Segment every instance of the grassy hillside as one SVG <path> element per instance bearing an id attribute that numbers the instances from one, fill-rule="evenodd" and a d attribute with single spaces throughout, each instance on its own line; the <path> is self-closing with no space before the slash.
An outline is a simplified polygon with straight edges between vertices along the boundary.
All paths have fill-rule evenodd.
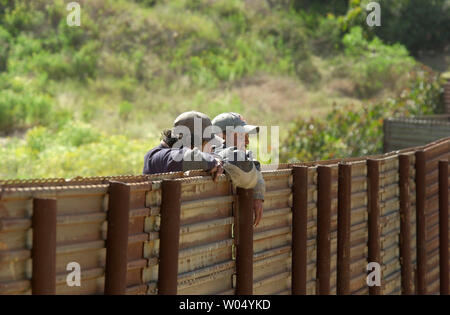
<path id="1" fill-rule="evenodd" d="M 186 110 L 200 110 L 212 117 L 224 111 L 241 112 L 249 122 L 264 125 L 279 125 L 282 138 L 286 136 L 295 116 L 307 118 L 326 115 L 332 107 L 339 108 L 351 103 L 358 107 L 397 95 L 411 80 L 410 72 L 417 64 L 401 44 L 387 45 L 354 23 L 347 26 L 348 17 L 335 15 L 344 12 L 342 7 L 325 6 L 306 11 L 299 7 L 286 6 L 287 1 L 227 0 L 143 0 L 139 1 L 111 0 L 78 1 L 81 6 L 81 27 L 69 27 L 66 22 L 66 0 L 0 1 L 0 178 L 64 177 L 124 174 L 140 174 L 144 153 L 158 142 L 161 129 L 169 127 L 176 116 Z"/>

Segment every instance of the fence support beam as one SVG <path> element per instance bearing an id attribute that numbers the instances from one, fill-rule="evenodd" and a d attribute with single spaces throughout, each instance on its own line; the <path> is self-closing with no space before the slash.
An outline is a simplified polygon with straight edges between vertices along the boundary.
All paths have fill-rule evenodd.
<path id="1" fill-rule="evenodd" d="M 130 207 L 130 188 L 127 184 L 119 182 L 110 182 L 109 189 L 108 213 L 107 218 L 108 222 L 106 246 L 105 286 L 104 293 L 108 295 L 122 295 L 126 293 L 127 260 L 128 240 L 129 215 Z"/>
<path id="2" fill-rule="evenodd" d="M 448 160 L 439 161 L 439 225 L 440 269 L 440 295 L 449 295 L 450 291 L 449 284 L 449 201 L 448 170 L 449 164 Z"/>
<path id="3" fill-rule="evenodd" d="M 412 285 L 413 283 L 413 277 L 411 254 L 411 212 L 410 191 L 410 187 L 409 183 L 410 179 L 410 160 L 409 155 L 399 155 L 399 186 L 400 208 L 400 252 L 401 274 L 401 279 L 402 295 L 410 295 L 414 294 Z"/>
<path id="4" fill-rule="evenodd" d="M 293 193 L 293 206 L 292 210 L 293 214 L 292 223 L 292 288 L 292 295 L 306 295 L 307 262 L 307 215 L 308 193 L 308 166 L 293 166 L 293 185 L 292 189 Z"/>
<path id="5" fill-rule="evenodd" d="M 163 180 L 161 186 L 162 190 L 161 211 L 160 240 L 160 252 L 158 280 L 158 295 L 173 295 L 177 294 L 177 282 L 178 276 L 180 221 L 181 209 L 181 182 L 177 180 Z"/>
<path id="6" fill-rule="evenodd" d="M 424 151 L 418 151 L 415 153 L 416 157 L 415 167 L 416 165 L 416 226 L 417 230 L 416 234 L 417 262 L 417 294 L 423 295 L 427 294 L 426 267 L 427 269 L 426 252 L 426 225 L 425 219 L 426 197 L 426 177 L 425 175 L 426 171 L 425 167 L 426 159 Z"/>
<path id="7" fill-rule="evenodd" d="M 350 245 L 351 209 L 351 182 L 352 172 L 350 164 L 339 164 L 338 193 L 338 228 L 337 261 L 337 295 L 346 295 L 351 294 L 350 289 Z"/>
<path id="8" fill-rule="evenodd" d="M 237 188 L 238 202 L 237 222 L 238 228 L 236 242 L 237 240 L 236 259 L 236 295 L 249 295 L 253 294 L 253 189 L 247 189 Z"/>
<path id="9" fill-rule="evenodd" d="M 317 282 L 316 289 L 316 293 L 322 295 L 330 294 L 330 252 L 331 248 L 330 239 L 330 226 L 331 204 L 331 168 L 328 166 L 318 166 L 317 170 L 318 172 L 318 197 L 317 230 L 317 272 L 316 276 Z"/>
<path id="10" fill-rule="evenodd" d="M 375 262 L 381 265 L 381 258 L 380 251 L 381 253 L 380 238 L 380 228 L 379 224 L 380 218 L 380 203 L 379 184 L 380 161 L 369 159 L 367 162 L 368 186 L 368 204 L 369 208 L 368 221 L 368 227 L 369 231 L 368 240 L 368 263 Z M 369 289 L 369 295 L 377 295 L 381 294 L 381 290 L 379 286 L 371 286 Z"/>
<path id="11" fill-rule="evenodd" d="M 57 212 L 57 203 L 56 199 L 33 199 L 33 215 L 32 219 L 33 233 L 32 264 L 32 278 L 31 282 L 33 295 L 48 295 L 56 293 L 56 234 Z"/>

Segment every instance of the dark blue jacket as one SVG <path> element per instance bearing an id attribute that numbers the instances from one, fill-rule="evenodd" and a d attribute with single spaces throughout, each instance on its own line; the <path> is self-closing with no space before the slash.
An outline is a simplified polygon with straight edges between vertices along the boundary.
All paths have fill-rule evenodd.
<path id="1" fill-rule="evenodd" d="M 208 171 L 215 167 L 217 163 L 214 156 L 210 154 L 202 152 L 195 148 L 193 150 L 184 147 L 178 148 L 168 148 L 160 144 L 160 145 L 152 149 L 145 154 L 143 173 L 144 175 L 160 173 L 173 172 L 204 169 L 203 170 Z M 197 159 L 193 159 L 195 155 Z"/>

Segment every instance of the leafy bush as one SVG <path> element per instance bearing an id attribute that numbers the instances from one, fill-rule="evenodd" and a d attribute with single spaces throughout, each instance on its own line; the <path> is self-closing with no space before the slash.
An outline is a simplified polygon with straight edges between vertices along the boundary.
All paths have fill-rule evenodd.
<path id="1" fill-rule="evenodd" d="M 411 70 L 414 64 L 414 60 L 409 55 L 408 51 L 402 46 L 398 44 L 391 46 L 385 45 L 376 37 L 369 41 L 365 38 L 361 27 L 353 27 L 348 34 L 344 36 L 342 42 L 344 50 L 344 55 L 336 58 L 336 76 L 345 75 L 349 72 L 351 77 L 356 84 L 356 89 L 359 96 L 363 98 L 371 97 L 378 92 L 385 86 L 395 86 L 402 74 Z"/>
<path id="2" fill-rule="evenodd" d="M 48 124 L 50 120 L 52 108 L 52 101 L 47 95 L 28 93 L 24 92 L 20 93 L 15 92 L 12 90 L 8 89 L 6 90 L 0 90 L 0 132 L 5 133 L 9 133 L 17 129 L 22 129 L 41 124 Z"/>
<path id="3" fill-rule="evenodd" d="M 280 161 L 307 161 L 358 156 L 381 153 L 383 142 L 383 119 L 394 116 L 407 116 L 431 114 L 439 112 L 442 107 L 441 96 L 442 88 L 437 75 L 426 69 L 423 69 L 412 74 L 411 87 L 404 90 L 397 99 L 391 99 L 385 102 L 370 104 L 360 108 L 351 105 L 340 108 L 335 107 L 323 118 L 313 118 L 305 120 L 300 117 L 294 122 L 280 150 Z"/>
<path id="4" fill-rule="evenodd" d="M 123 136 L 109 136 L 105 134 L 100 134 L 96 131 L 86 126 L 74 126 L 63 129 L 55 134 L 52 130 L 41 127 L 34 128 L 28 132 L 24 140 L 13 138 L 0 147 L 0 178 L 60 177 L 123 175 L 140 174 L 142 171 L 144 154 L 159 141 L 133 140 Z M 97 137 L 101 138 L 101 142 L 96 142 Z"/>
<path id="5" fill-rule="evenodd" d="M 340 18 L 340 24 L 343 31 L 347 31 L 354 26 L 360 26 L 364 28 L 366 34 L 375 35 L 387 43 L 391 44 L 400 43 L 404 45 L 413 55 L 417 55 L 419 51 L 424 50 L 442 49 L 450 44 L 450 39 L 448 30 L 450 29 L 450 3 L 446 0 L 432 0 L 428 1 L 416 0 L 381 0 L 377 1 L 382 9 L 381 22 L 383 27 L 369 27 L 365 22 L 367 14 L 366 7 L 370 0 L 351 0 L 349 9 L 346 15 Z"/>

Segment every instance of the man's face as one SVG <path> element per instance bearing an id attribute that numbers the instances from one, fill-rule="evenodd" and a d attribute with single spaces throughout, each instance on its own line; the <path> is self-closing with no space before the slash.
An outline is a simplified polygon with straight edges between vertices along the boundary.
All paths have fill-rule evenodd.
<path id="1" fill-rule="evenodd" d="M 226 133 L 225 132 L 222 134 L 222 138 L 227 141 L 226 142 L 226 146 L 228 147 L 232 146 L 236 146 L 238 149 L 243 151 L 247 149 L 249 144 L 249 134 L 247 133 L 239 133 L 230 131 Z"/>

